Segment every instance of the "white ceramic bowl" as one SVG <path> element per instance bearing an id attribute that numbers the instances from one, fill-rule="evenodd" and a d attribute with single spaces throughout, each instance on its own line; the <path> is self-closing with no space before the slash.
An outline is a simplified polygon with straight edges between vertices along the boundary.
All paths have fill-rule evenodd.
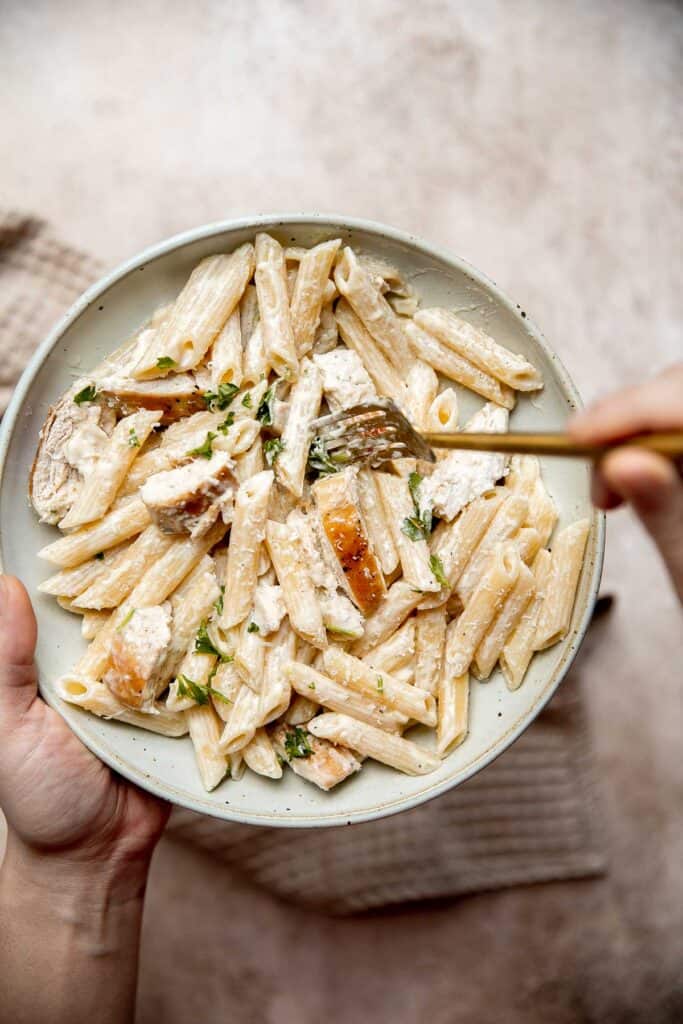
<path id="1" fill-rule="evenodd" d="M 588 467 L 581 461 L 542 459 L 543 476 L 560 512 L 560 527 L 582 516 L 591 516 L 593 523 L 569 635 L 564 642 L 535 657 L 522 687 L 510 694 L 499 671 L 485 684 L 472 685 L 469 736 L 433 774 L 412 778 L 371 762 L 359 774 L 326 795 L 288 771 L 278 783 L 248 772 L 240 782 L 227 780 L 210 795 L 202 790 L 189 739 L 170 739 L 100 718 L 61 702 L 54 693 L 55 678 L 72 666 L 84 648 L 77 619 L 37 592 L 37 584 L 51 573 L 50 566 L 36 557 L 36 552 L 55 536 L 54 529 L 39 524 L 27 503 L 27 482 L 39 432 L 49 407 L 78 375 L 95 366 L 158 306 L 175 296 L 198 261 L 212 252 L 230 251 L 262 229 L 272 231 L 282 242 L 308 246 L 330 237 L 340 237 L 357 249 L 389 259 L 415 283 L 424 305 L 439 305 L 461 310 L 466 319 L 483 327 L 500 342 L 525 355 L 542 370 L 546 387 L 531 399 L 521 397 L 512 419 L 513 427 L 523 429 L 559 429 L 579 399 L 569 375 L 524 312 L 474 268 L 399 231 L 373 223 L 332 216 L 288 215 L 256 217 L 206 226 L 167 240 L 125 263 L 87 291 L 37 351 L 21 379 L 3 421 L 0 437 L 0 555 L 4 571 L 18 575 L 28 587 L 40 622 L 37 655 L 41 693 L 98 757 L 129 779 L 175 803 L 222 818 L 271 826 L 332 826 L 386 816 L 437 796 L 485 767 L 527 728 L 554 692 L 572 663 L 587 627 L 600 579 L 604 541 L 604 520 L 590 507 Z M 461 408 L 465 415 L 481 403 L 466 393 Z"/>

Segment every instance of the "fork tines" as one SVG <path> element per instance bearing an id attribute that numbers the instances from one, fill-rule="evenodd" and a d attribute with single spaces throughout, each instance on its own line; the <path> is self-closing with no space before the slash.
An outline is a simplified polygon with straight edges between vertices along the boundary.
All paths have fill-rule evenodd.
<path id="1" fill-rule="evenodd" d="M 316 436 L 330 454 L 344 449 L 344 464 L 366 462 L 375 466 L 400 458 L 411 457 L 434 461 L 434 454 L 393 403 L 387 399 L 379 399 L 374 402 L 360 404 L 339 412 L 319 418 L 313 422 L 312 428 Z"/>

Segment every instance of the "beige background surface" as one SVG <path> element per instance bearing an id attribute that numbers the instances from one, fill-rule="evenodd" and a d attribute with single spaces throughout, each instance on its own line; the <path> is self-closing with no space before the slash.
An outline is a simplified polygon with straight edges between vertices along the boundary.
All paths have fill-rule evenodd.
<path id="1" fill-rule="evenodd" d="M 464 2 L 335 2 L 323 0 L 52 2 L 5 0 L 0 5 L 1 202 L 48 216 L 65 239 L 114 263 L 156 240 L 202 222 L 263 210 L 319 210 L 366 216 L 408 229 L 463 256 L 488 273 L 532 315 L 564 360 L 586 399 L 638 379 L 681 356 L 680 175 L 683 25 L 680 5 L 662 2 L 528 0 Z M 138 1023 L 235 1020 L 249 1024 L 376 1021 L 669 1022 L 683 1015 L 681 976 L 683 855 L 681 741 L 681 621 L 663 570 L 627 511 L 610 518 L 604 589 L 617 594 L 617 609 L 595 634 L 581 671 L 587 686 L 611 867 L 606 880 L 541 886 L 359 920 L 333 921 L 279 904 L 194 852 L 164 844 L 155 861 L 145 925 Z"/>

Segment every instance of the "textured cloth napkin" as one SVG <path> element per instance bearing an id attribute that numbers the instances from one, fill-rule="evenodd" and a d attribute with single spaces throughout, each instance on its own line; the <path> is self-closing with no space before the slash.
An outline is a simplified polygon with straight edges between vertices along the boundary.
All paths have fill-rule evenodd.
<path id="1" fill-rule="evenodd" d="M 606 869 L 599 832 L 585 714 L 580 693 L 580 661 L 545 711 L 525 734 L 495 762 L 462 786 L 414 810 L 374 822 L 348 827 L 291 831 L 227 823 L 175 808 L 168 830 L 170 836 L 195 845 L 279 897 L 332 913 L 352 913 L 399 903 L 454 896 L 506 886 L 595 875 Z M 72 302 L 105 268 L 96 260 L 61 243 L 42 220 L 0 210 L 0 396 L 3 412 L 17 379 L 33 350 Z"/>

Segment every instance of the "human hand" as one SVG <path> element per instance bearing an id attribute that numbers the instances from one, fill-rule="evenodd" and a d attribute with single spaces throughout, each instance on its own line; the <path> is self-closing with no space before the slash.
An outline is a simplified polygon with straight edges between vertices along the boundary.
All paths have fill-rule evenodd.
<path id="1" fill-rule="evenodd" d="M 655 541 L 668 568 L 679 597 L 683 603 L 683 477 L 675 462 L 657 454 L 633 447 L 624 446 L 608 454 L 594 470 L 592 492 L 594 504 L 606 510 L 613 509 L 626 501 L 632 506 Z M 638 433 L 662 430 L 683 430 L 683 364 L 677 364 L 643 384 L 617 392 L 574 416 L 568 425 L 568 431 L 577 441 L 597 443 L 625 439 Z"/>
<path id="2" fill-rule="evenodd" d="M 58 714 L 38 697 L 36 672 L 33 661 L 37 629 L 34 613 L 23 585 L 13 577 L 0 576 L 0 802 L 10 826 L 9 849 L 24 862 L 30 862 L 32 872 L 47 861 L 59 862 L 60 874 L 75 879 L 106 874 L 107 885 L 120 891 L 124 899 L 130 890 L 144 888 L 149 859 L 169 815 L 169 807 L 121 779 L 95 757 L 81 743 Z"/>

